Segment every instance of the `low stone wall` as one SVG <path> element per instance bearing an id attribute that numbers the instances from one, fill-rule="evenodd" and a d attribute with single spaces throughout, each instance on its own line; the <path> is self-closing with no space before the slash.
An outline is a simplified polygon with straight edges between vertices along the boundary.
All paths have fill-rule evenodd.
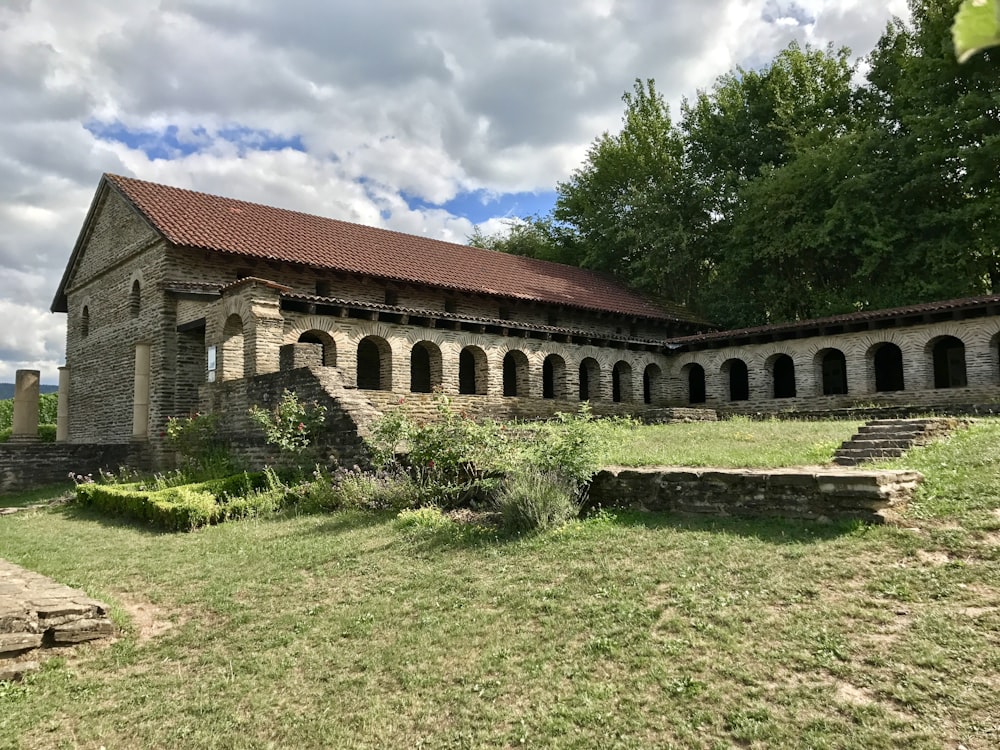
<path id="1" fill-rule="evenodd" d="M 113 471 L 124 465 L 141 469 L 148 468 L 146 445 L 140 443 L 103 445 L 12 441 L 0 444 L 0 494 L 68 481 L 69 472 L 97 475 L 100 470 Z"/>
<path id="2" fill-rule="evenodd" d="M 883 523 L 889 514 L 906 504 L 923 478 L 920 473 L 911 471 L 863 471 L 833 468 L 801 469 L 704 469 L 661 467 L 633 468 L 609 467 L 598 473 L 591 484 L 589 502 L 606 507 L 631 507 L 645 510 L 746 517 L 776 516 L 824 521 L 850 519 L 858 519 L 871 523 Z"/>
<path id="3" fill-rule="evenodd" d="M 946 404 L 937 403 L 933 404 L 876 405 L 847 408 L 768 411 L 733 407 L 717 407 L 718 418 L 725 419 L 734 416 L 744 416 L 756 419 L 811 420 L 833 420 L 838 419 L 864 421 L 875 419 L 904 419 L 929 416 L 971 417 L 1000 415 L 1000 402 L 984 403 Z"/>

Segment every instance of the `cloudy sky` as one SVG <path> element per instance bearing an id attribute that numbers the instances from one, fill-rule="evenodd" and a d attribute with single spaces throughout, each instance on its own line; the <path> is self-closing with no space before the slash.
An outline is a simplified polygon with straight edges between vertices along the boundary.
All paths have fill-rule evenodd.
<path id="1" fill-rule="evenodd" d="M 556 184 L 579 165 L 590 142 L 602 131 L 619 127 L 622 94 L 636 78 L 654 78 L 676 114 L 679 102 L 735 66 L 761 66 L 790 41 L 845 44 L 861 55 L 871 49 L 891 15 L 905 15 L 905 0 L 0 0 L 0 382 L 12 382 L 16 368 L 41 369 L 43 382 L 54 383 L 64 356 L 65 315 L 47 312 L 102 172 L 110 172 L 463 243 L 476 223 L 493 231 L 504 218 L 548 211 Z"/>

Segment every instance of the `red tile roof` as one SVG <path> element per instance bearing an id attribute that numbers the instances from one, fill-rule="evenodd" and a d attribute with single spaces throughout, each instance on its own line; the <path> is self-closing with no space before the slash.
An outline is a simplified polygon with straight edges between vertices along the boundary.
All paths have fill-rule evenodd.
<path id="1" fill-rule="evenodd" d="M 682 308 L 665 309 L 602 274 L 579 268 L 395 232 L 108 174 L 104 179 L 120 192 L 171 244 L 261 259 L 284 261 L 325 269 L 447 289 L 664 320 L 702 322 Z"/>
<path id="2" fill-rule="evenodd" d="M 969 311 L 1000 307 L 1000 295 L 982 296 L 930 302 L 888 309 L 866 310 L 814 319 L 699 334 L 669 339 L 672 345 L 697 345 L 724 346 L 733 341 L 761 336 L 767 336 L 776 340 L 792 338 L 811 329 L 825 329 L 845 325 L 882 321 L 943 313 L 961 316 Z"/>

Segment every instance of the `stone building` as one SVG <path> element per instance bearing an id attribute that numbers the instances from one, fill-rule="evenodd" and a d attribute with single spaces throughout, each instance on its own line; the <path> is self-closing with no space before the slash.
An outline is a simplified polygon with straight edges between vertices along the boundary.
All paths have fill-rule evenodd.
<path id="1" fill-rule="evenodd" d="M 102 179 L 51 308 L 68 314 L 66 367 L 62 371 L 69 408 L 69 442 L 159 441 L 168 417 L 208 409 L 228 411 L 238 423 L 245 413 L 246 384 L 254 378 L 308 366 L 332 371 L 325 388 L 358 391 L 376 409 L 404 395 L 441 391 L 466 401 L 467 410 L 501 416 L 534 416 L 575 409 L 582 399 L 590 400 L 598 412 L 643 410 L 667 403 L 665 339 L 709 329 L 681 308 L 654 304 L 605 276 L 586 270 L 367 227 L 106 174 Z"/>
<path id="2" fill-rule="evenodd" d="M 373 414 L 402 397 L 425 406 L 432 391 L 444 392 L 470 414 L 530 417 L 575 410 L 581 400 L 590 400 L 596 413 L 637 413 L 669 406 L 700 405 L 731 409 L 829 408 L 862 403 L 967 403 L 1000 397 L 1000 297 L 956 301 L 740 331 L 718 332 L 680 307 L 650 301 L 605 276 L 590 271 L 342 222 L 112 175 L 103 176 L 51 307 L 67 314 L 67 352 L 59 389 L 69 408 L 65 439 L 75 443 L 147 441 L 156 452 L 167 418 L 200 410 L 223 412 L 234 431 L 242 428 L 249 403 L 271 397 L 292 375 L 308 368 L 316 389 L 347 408 Z"/>

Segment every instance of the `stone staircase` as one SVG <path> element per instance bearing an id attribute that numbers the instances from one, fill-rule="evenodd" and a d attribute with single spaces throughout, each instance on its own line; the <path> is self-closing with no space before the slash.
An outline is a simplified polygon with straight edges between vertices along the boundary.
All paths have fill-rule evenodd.
<path id="1" fill-rule="evenodd" d="M 968 420 L 949 418 L 922 418 L 920 419 L 878 419 L 870 421 L 863 425 L 851 439 L 843 443 L 834 455 L 833 463 L 842 466 L 856 466 L 865 462 L 872 462 L 901 456 L 912 446 L 925 444 L 936 438 L 946 435 L 958 428 L 968 424 Z"/>

